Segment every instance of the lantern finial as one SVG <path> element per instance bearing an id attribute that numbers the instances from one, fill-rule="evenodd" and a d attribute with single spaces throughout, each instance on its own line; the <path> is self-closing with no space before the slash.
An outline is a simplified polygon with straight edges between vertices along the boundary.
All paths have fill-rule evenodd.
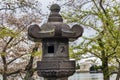
<path id="1" fill-rule="evenodd" d="M 60 10 L 60 6 L 57 4 L 53 4 L 50 8 L 51 12 L 59 12 Z"/>

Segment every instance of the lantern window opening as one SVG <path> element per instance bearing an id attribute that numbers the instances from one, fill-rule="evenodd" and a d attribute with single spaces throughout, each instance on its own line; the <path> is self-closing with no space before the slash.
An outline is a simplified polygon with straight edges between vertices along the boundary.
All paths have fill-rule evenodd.
<path id="1" fill-rule="evenodd" d="M 54 53 L 54 45 L 50 45 L 49 47 L 48 45 L 48 53 Z"/>

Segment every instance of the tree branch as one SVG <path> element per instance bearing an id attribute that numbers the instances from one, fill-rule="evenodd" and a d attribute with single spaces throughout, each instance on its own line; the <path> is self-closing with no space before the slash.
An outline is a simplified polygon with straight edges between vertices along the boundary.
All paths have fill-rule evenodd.
<path id="1" fill-rule="evenodd" d="M 19 73 L 21 70 L 21 69 L 18 70 L 7 74 L 7 76 L 8 76 Z"/>
<path id="2" fill-rule="evenodd" d="M 10 64 L 19 58 L 27 54 L 23 54 L 19 56 L 20 57 L 15 58 L 7 63 L 8 66 Z"/>
<path id="3" fill-rule="evenodd" d="M 119 44 L 119 41 L 116 41 L 116 45 L 117 46 L 113 47 L 113 50 L 114 52 L 107 56 L 110 57 L 116 53 L 115 51 Z"/>
<path id="4" fill-rule="evenodd" d="M 95 1 L 96 0 L 92 0 L 95 6 L 99 12 L 101 12 Z"/>
<path id="5" fill-rule="evenodd" d="M 35 56 L 31 55 L 29 62 L 25 69 L 26 70 L 30 71 L 28 70 L 32 69 L 33 61 L 34 57 Z M 34 49 L 33 47 L 32 53 L 36 52 L 37 51 L 39 47 L 38 48 L 39 44 L 37 43 L 36 42 Z"/>
<path id="6" fill-rule="evenodd" d="M 1 8 L 0 11 L 3 10 L 12 10 L 14 9 L 6 8 Z"/>
<path id="7" fill-rule="evenodd" d="M 99 4 L 106 17 L 107 17 L 107 13 L 102 4 L 103 0 L 100 0 Z"/>
<path id="8" fill-rule="evenodd" d="M 13 37 L 11 37 L 4 47 L 2 52 L 5 52 L 9 44 L 13 39 Z"/>
<path id="9" fill-rule="evenodd" d="M 90 53 L 101 59 L 102 59 L 100 56 L 90 51 Z"/>

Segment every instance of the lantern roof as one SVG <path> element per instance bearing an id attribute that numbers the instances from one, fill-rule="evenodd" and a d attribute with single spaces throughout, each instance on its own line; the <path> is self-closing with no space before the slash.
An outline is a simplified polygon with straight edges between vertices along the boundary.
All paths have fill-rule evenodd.
<path id="1" fill-rule="evenodd" d="M 63 19 L 61 15 L 59 14 L 60 8 L 61 7 L 57 4 L 53 4 L 50 8 L 51 12 L 48 19 L 48 22 L 44 24 L 40 27 L 39 26 L 35 24 L 36 25 L 31 25 L 28 29 L 28 35 L 31 40 L 38 41 L 42 39 L 49 38 L 68 38 L 70 40 L 74 40 L 81 36 L 82 36 L 83 30 L 83 28 L 79 25 L 77 25 L 77 24 L 72 27 L 72 28 L 68 25 L 64 23 L 63 24 Z"/>

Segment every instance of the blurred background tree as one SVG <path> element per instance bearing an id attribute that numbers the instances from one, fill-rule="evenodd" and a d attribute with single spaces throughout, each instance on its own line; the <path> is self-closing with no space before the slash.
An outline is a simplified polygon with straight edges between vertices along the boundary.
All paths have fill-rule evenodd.
<path id="1" fill-rule="evenodd" d="M 63 12 L 63 17 L 68 21 L 66 22 L 74 24 L 77 23 L 83 26 L 85 30 L 87 29 L 91 30 L 91 33 L 88 34 L 92 34 L 94 35 L 84 36 L 83 37 L 83 42 L 78 42 L 81 44 L 75 46 L 74 49 L 77 49 L 80 55 L 84 53 L 90 53 L 102 60 L 102 65 L 104 80 L 110 80 L 110 74 L 109 64 L 111 60 L 115 60 L 115 55 L 118 59 L 119 58 L 118 56 L 120 52 L 119 50 L 120 46 L 120 11 L 120 1 L 116 0 L 72 0 L 68 0 L 68 3 L 64 4 L 68 7 L 65 8 L 66 12 Z M 77 55 L 79 56 L 78 53 Z"/>
<path id="2" fill-rule="evenodd" d="M 0 7 L 0 43 L 1 43 L 0 46 L 0 73 L 2 74 L 3 78 L 3 80 L 16 80 L 22 78 L 20 79 L 30 80 L 33 76 L 33 74 L 36 70 L 36 66 L 34 66 L 36 63 L 36 58 L 40 58 L 41 57 L 37 55 L 35 58 L 35 54 L 37 54 L 38 50 L 40 51 L 41 44 L 39 43 L 34 43 L 28 40 L 27 37 L 27 27 L 32 24 L 35 23 L 40 23 L 42 19 L 41 18 L 41 8 L 40 10 L 41 3 L 36 0 L 1 0 L 0 3 L 1 6 Z M 40 56 L 40 53 L 39 54 Z"/>

